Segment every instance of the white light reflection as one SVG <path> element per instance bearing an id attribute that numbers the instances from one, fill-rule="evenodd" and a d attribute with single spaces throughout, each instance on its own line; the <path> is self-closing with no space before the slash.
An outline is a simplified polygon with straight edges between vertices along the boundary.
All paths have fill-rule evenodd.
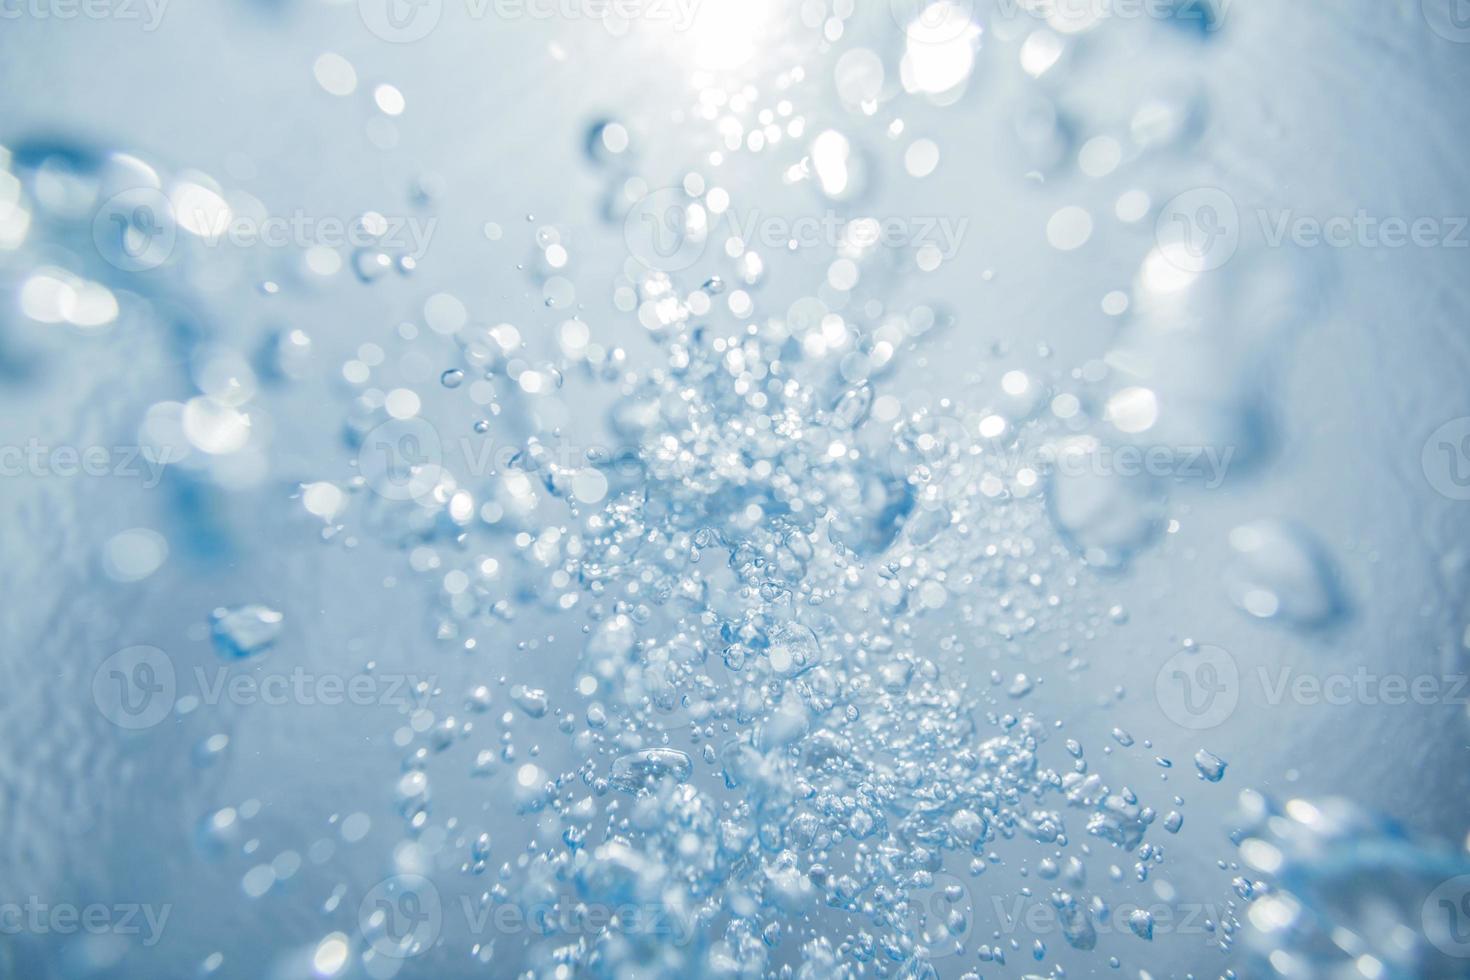
<path id="1" fill-rule="evenodd" d="M 689 51 L 697 68 L 710 71 L 728 71 L 750 63 L 769 42 L 774 13 L 779 8 L 775 0 L 702 0 L 697 5 L 690 7 L 674 26 L 686 36 Z"/>

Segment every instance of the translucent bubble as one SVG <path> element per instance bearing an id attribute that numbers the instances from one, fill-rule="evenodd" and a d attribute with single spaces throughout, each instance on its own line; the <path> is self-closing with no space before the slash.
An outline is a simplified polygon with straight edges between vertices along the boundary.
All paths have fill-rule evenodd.
<path id="1" fill-rule="evenodd" d="M 1232 557 L 1225 570 L 1225 580 L 1232 602 L 1249 616 L 1303 628 L 1323 627 L 1345 611 L 1345 602 L 1338 587 L 1336 573 L 1326 554 L 1305 530 L 1290 523 L 1278 521 L 1258 521 L 1236 527 L 1228 536 Z"/>
<path id="2" fill-rule="evenodd" d="M 357 74 L 351 63 L 341 55 L 331 52 L 326 52 L 318 56 L 313 66 L 314 77 L 323 90 L 330 94 L 338 96 L 346 96 L 355 91 L 357 84 Z"/>
<path id="3" fill-rule="evenodd" d="M 251 436 L 251 422 L 249 416 L 228 405 L 211 398 L 202 396 L 191 399 L 184 405 L 182 421 L 183 432 L 193 446 L 211 455 L 225 455 L 238 452 L 248 444 Z"/>
<path id="4" fill-rule="evenodd" d="M 847 51 L 837 60 L 834 73 L 837 90 L 840 97 L 851 106 L 859 106 L 877 101 L 883 90 L 885 71 L 881 58 L 874 52 L 865 48 L 855 48 Z"/>
<path id="5" fill-rule="evenodd" d="M 217 651 L 223 656 L 233 659 L 241 659 L 255 655 L 267 649 L 278 637 L 284 625 L 284 614 L 263 605 L 252 604 L 231 608 L 218 608 L 211 615 L 211 634 Z"/>
<path id="6" fill-rule="evenodd" d="M 615 785 L 626 792 L 635 792 L 646 787 L 650 787 L 665 779 L 682 782 L 689 778 L 693 769 L 692 761 L 686 752 L 670 749 L 648 749 L 620 757 L 613 764 L 609 779 Z"/>
<path id="7" fill-rule="evenodd" d="M 374 88 L 373 96 L 376 106 L 385 114 L 391 116 L 399 116 L 405 111 L 406 101 L 401 91 L 391 84 L 380 84 Z"/>
<path id="8" fill-rule="evenodd" d="M 136 528 L 113 535 L 105 545 L 103 558 L 104 568 L 109 577 L 118 582 L 135 582 L 147 578 L 160 568 L 168 556 L 169 550 L 166 539 L 155 531 L 145 528 Z"/>
<path id="9" fill-rule="evenodd" d="M 583 468 L 573 477 L 572 490 L 574 497 L 580 502 L 586 504 L 592 504 L 600 502 L 606 495 L 608 491 L 608 482 L 606 476 L 600 471 L 594 468 Z"/>
<path id="10" fill-rule="evenodd" d="M 438 334 L 454 334 L 464 327 L 468 319 L 468 312 L 462 302 L 451 294 L 441 292 L 431 296 L 424 304 L 424 318 L 428 326 Z"/>
<path id="11" fill-rule="evenodd" d="M 927 177 L 937 168 L 939 160 L 939 148 L 932 140 L 920 139 L 911 144 L 905 152 L 905 168 L 909 175 L 918 178 Z"/>
<path id="12" fill-rule="evenodd" d="M 612 163 L 627 154 L 631 145 L 631 138 L 627 129 L 622 123 L 612 120 L 600 120 L 589 127 L 586 146 L 589 157 L 596 162 L 603 164 Z"/>
<path id="13" fill-rule="evenodd" d="M 1053 214 L 1047 225 L 1047 240 L 1053 247 L 1061 251 L 1072 251 L 1081 247 L 1091 238 L 1093 227 L 1091 215 L 1083 208 L 1075 206 L 1069 206 L 1061 209 Z"/>

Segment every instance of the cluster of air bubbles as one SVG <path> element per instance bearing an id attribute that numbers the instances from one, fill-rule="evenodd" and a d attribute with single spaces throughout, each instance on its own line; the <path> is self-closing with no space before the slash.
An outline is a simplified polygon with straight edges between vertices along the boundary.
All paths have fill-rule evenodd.
<path id="1" fill-rule="evenodd" d="M 485 674 L 467 693 L 427 699 L 398 741 L 409 753 L 397 787 L 406 834 L 458 841 L 455 864 L 476 896 L 493 875 L 486 901 L 542 915 L 546 931 L 513 953 L 533 970 L 559 963 L 598 975 L 763 972 L 796 955 L 818 976 L 878 963 L 920 973 L 952 955 L 981 967 L 1018 954 L 985 932 L 982 884 L 1018 868 L 1056 885 L 1039 895 L 1069 949 L 1093 951 L 1105 930 L 1141 945 L 1156 940 L 1158 914 L 1107 895 L 1109 883 L 1154 881 L 1183 822 L 1181 797 L 1157 798 L 1108 776 L 1061 724 L 1025 709 L 1048 675 L 1032 668 L 977 685 L 963 680 L 1018 638 L 1065 636 L 1083 622 L 1126 622 L 1126 614 L 1093 612 L 1078 585 L 1085 563 L 1113 569 L 1150 544 L 1162 522 L 1163 494 L 1064 464 L 1064 454 L 1098 450 L 1109 426 L 1128 426 L 1144 409 L 1096 398 L 1099 377 L 1061 378 L 999 364 L 966 399 L 909 404 L 888 382 L 903 361 L 946 332 L 957 316 L 927 304 L 852 310 L 836 298 L 857 284 L 866 246 L 839 240 L 823 291 L 767 313 L 746 247 L 722 247 L 723 260 L 681 272 L 629 263 L 615 288 L 619 312 L 646 328 L 661 353 L 650 367 L 586 372 L 594 363 L 622 362 L 588 314 L 558 311 L 552 361 L 535 360 L 523 330 L 445 292 L 427 299 L 418 336 L 455 356 L 396 390 L 377 351 L 352 368 L 360 393 L 349 436 L 360 462 L 375 435 L 419 433 L 420 466 L 371 472 L 363 505 L 402 513 L 410 563 L 436 594 L 438 641 L 460 647 Z M 475 813 L 430 791 L 455 766 L 523 818 L 524 853 L 497 866 L 508 832 L 481 832 Z M 526 277 L 550 300 L 571 288 L 572 251 L 565 230 L 532 222 Z M 605 406 L 606 446 L 568 444 L 562 399 L 588 397 Z M 514 426 L 505 454 L 484 469 L 444 451 L 448 433 L 490 438 Z M 628 131 L 601 121 L 588 134 L 588 154 L 603 168 L 624 167 Z M 813 177 L 827 194 L 839 190 L 842 144 L 822 139 Z M 680 213 L 729 205 L 702 176 L 674 195 Z M 627 905 L 657 909 L 661 918 L 622 916 L 588 930 L 587 909 Z M 310 484 L 308 510 L 341 521 L 341 494 Z M 1202 782 L 1223 781 L 1227 763 L 1204 749 L 1193 760 Z M 1212 923 L 1214 945 L 1230 949 L 1233 920 Z M 1091 884 L 1085 868 L 1109 855 L 1115 872 Z M 1026 954 L 1042 965 L 1054 956 L 1040 936 Z M 394 478 L 408 479 L 413 492 L 394 497 Z M 509 662 L 487 652 L 514 643 Z"/>
<path id="2" fill-rule="evenodd" d="M 828 73 L 845 116 L 806 110 L 807 69 L 791 68 L 766 87 L 699 72 L 696 101 L 679 118 L 709 137 L 699 161 L 653 179 L 656 124 L 602 116 L 588 124 L 580 150 L 602 186 L 604 227 L 584 230 L 555 217 L 483 223 L 484 241 L 523 283 L 515 303 L 471 287 L 425 284 L 393 322 L 353 342 L 329 375 L 347 394 L 343 457 L 286 489 L 294 517 L 334 547 L 374 533 L 399 552 L 383 587 L 411 577 L 429 598 L 423 658 L 445 658 L 469 683 L 413 685 L 385 740 L 400 757 L 386 788 L 398 815 L 386 880 L 359 897 L 343 884 L 325 904 L 334 926 L 300 955 L 316 976 L 391 976 L 406 958 L 445 956 L 549 976 L 975 976 L 1013 967 L 1060 978 L 1075 953 L 1118 968 L 1164 941 L 1178 893 L 1169 861 L 1186 821 L 1181 775 L 1204 796 L 1238 772 L 1206 747 L 1177 769 L 1147 735 L 1048 715 L 1054 691 L 1088 703 L 1086 643 L 1130 619 L 1099 587 L 1177 530 L 1173 498 L 1269 456 L 1251 361 L 1220 364 L 1222 307 L 1270 332 L 1291 291 L 1243 262 L 1211 281 L 1152 247 L 1127 260 L 1137 279 L 1101 300 L 1120 328 L 1104 355 L 1070 372 L 1023 362 L 998 345 L 971 365 L 961 391 L 923 391 L 915 381 L 983 316 L 926 297 L 922 284 L 951 258 L 933 243 L 890 242 L 874 202 L 888 173 L 916 181 L 942 177 L 951 151 L 909 129 L 899 109 L 953 107 L 973 92 L 988 44 L 1010 45 L 1027 88 L 1007 118 L 1029 175 L 1108 179 L 1138 155 L 1185 143 L 1201 123 L 1195 96 L 1145 98 L 1118 131 L 1085 135 L 1044 88 L 1095 24 L 1027 5 L 1018 23 L 981 24 L 969 3 L 898 4 L 887 44 L 847 44 Z M 0 261 L 39 242 L 88 242 L 87 260 L 0 264 L 31 326 L 95 335 L 133 314 L 148 277 L 206 290 L 259 270 L 197 246 L 264 206 L 200 173 L 161 174 L 130 156 L 39 146 L 0 154 Z M 1434 954 L 1343 899 L 1341 886 L 1453 871 L 1348 812 L 1294 800 L 1282 810 L 1249 795 L 1237 861 L 1221 861 L 1227 896 L 1201 929 L 1210 953 L 1231 952 L 1243 930 L 1286 980 L 1351 961 L 1363 976 L 1410 975 Z M 274 420 L 261 408 L 265 389 L 310 378 L 321 355 L 304 327 L 274 322 L 247 353 L 213 338 L 190 338 L 184 394 L 148 405 L 137 425 L 143 452 L 185 479 L 241 489 L 266 484 Z M 1332 561 L 1307 529 L 1262 518 L 1231 531 L 1219 597 L 1250 618 L 1300 630 L 1330 627 L 1348 608 Z M 419 260 L 383 206 L 355 214 L 349 253 L 311 248 L 260 284 L 266 297 L 332 282 L 375 296 L 419 287 Z M 833 216 L 828 239 L 744 237 L 733 159 L 765 155 L 788 188 Z M 286 617 L 262 602 L 227 599 L 200 630 L 225 660 L 255 665 L 275 658 Z M 344 56 L 322 53 L 310 71 L 335 104 L 369 97 L 369 140 L 391 147 L 408 100 L 394 84 L 365 82 Z M 1111 218 L 1095 208 L 1060 203 L 1031 231 L 1060 263 L 1094 248 Z M 142 581 L 168 558 L 168 541 L 143 527 L 110 539 L 102 567 L 115 582 Z M 254 852 L 256 802 L 209 812 L 198 834 L 205 853 Z M 300 873 L 299 853 L 252 859 L 240 882 L 248 899 L 266 899 Z M 1171 455 L 1157 472 L 1118 467 L 1119 453 L 1159 444 L 1217 451 L 1197 473 Z M 493 941 L 444 910 L 517 911 L 527 927 Z M 1013 894 L 1049 927 L 1003 936 L 989 897 Z M 423 172 L 401 201 L 432 219 L 447 198 L 443 178 Z M 333 816 L 333 847 L 389 831 L 357 812 Z M 593 246 L 608 232 L 624 234 L 629 254 L 599 283 Z M 1129 183 L 1112 217 L 1127 226 L 1149 215 L 1154 197 Z M 852 3 L 818 19 L 829 47 L 858 27 Z M 1348 840 L 1394 841 L 1360 870 Z M 229 750 L 221 733 L 195 746 L 202 767 Z M 891 146 L 867 138 L 876 117 Z M 1409 921 L 1396 890 L 1393 925 Z"/>

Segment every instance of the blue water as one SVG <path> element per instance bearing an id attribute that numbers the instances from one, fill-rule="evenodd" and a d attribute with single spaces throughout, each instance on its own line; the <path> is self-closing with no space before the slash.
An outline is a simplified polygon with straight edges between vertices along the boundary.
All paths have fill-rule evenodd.
<path id="1" fill-rule="evenodd" d="M 124 3 L 28 0 L 0 12 L 0 257 L 1 729 L 0 978 L 937 977 L 1449 978 L 1470 975 L 1466 736 L 1470 495 L 1467 103 L 1470 21 L 1454 0 L 777 3 L 773 1 Z"/>

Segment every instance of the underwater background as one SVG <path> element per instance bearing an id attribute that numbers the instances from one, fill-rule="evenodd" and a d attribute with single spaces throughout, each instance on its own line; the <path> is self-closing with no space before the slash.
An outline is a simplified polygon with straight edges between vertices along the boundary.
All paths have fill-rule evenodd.
<path id="1" fill-rule="evenodd" d="M 1470 976 L 1470 718 L 1470 4 L 1451 0 L 0 0 L 0 745 L 0 976 L 21 978 L 824 977 L 1448 978 Z"/>

